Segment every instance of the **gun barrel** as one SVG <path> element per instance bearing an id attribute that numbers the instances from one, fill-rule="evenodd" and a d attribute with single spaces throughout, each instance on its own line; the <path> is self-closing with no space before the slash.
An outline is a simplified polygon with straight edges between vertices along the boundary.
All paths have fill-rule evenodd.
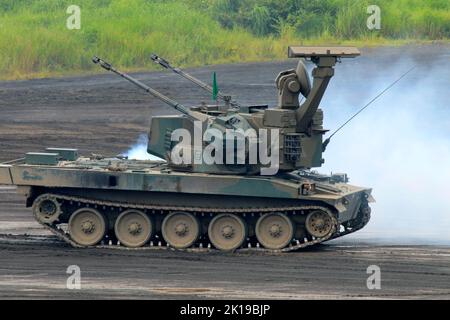
<path id="1" fill-rule="evenodd" d="M 95 64 L 99 64 L 103 68 L 116 74 L 124 78 L 130 82 L 144 90 L 167 104 L 173 108 L 177 110 L 191 118 L 195 118 L 191 114 L 189 109 L 183 105 L 172 99 L 164 95 L 143 83 L 127 74 L 120 71 L 114 68 L 111 64 L 100 58 L 95 56 L 92 60 Z"/>
<path id="2" fill-rule="evenodd" d="M 151 54 L 150 58 L 156 63 L 167 69 L 168 69 L 190 81 L 212 94 L 214 89 L 209 85 L 187 73 L 180 69 L 181 68 L 174 67 L 166 60 L 162 58 L 155 54 Z M 239 107 L 239 104 L 235 101 L 231 100 L 231 96 L 225 95 L 219 91 L 217 94 L 218 97 L 225 101 L 226 104 L 229 104 L 234 107 Z"/>

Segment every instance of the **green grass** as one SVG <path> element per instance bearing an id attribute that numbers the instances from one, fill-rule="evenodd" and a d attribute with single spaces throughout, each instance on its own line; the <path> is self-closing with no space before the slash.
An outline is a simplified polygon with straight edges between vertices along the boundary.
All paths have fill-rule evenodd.
<path id="1" fill-rule="evenodd" d="M 276 11 L 276 6 L 288 5 L 292 0 L 255 0 L 115 0 L 17 0 L 11 1 L 0 0 L 0 79 L 14 79 L 94 72 L 100 71 L 91 61 L 92 55 L 98 55 L 127 71 L 153 69 L 157 68 L 148 57 L 150 53 L 155 52 L 182 67 L 243 61 L 258 61 L 284 58 L 289 44 L 352 44 L 360 46 L 408 43 L 412 41 L 428 41 L 432 39 L 448 39 L 450 18 L 448 1 L 432 0 L 419 0 L 373 1 L 382 7 L 382 31 L 370 32 L 365 27 L 365 6 L 367 1 L 323 0 L 327 7 L 313 9 L 308 19 L 299 22 L 296 12 L 284 18 L 282 8 Z M 72 4 L 81 6 L 81 30 L 70 30 L 66 29 L 67 7 Z M 223 17 L 217 14 L 218 7 L 227 15 L 226 6 L 230 6 L 230 25 L 224 25 Z M 253 25 L 248 25 L 246 18 L 247 8 Z M 319 13 L 328 18 L 317 19 Z M 314 4 L 319 2 L 308 0 Z"/>
<path id="2" fill-rule="evenodd" d="M 369 5 L 379 5 L 381 12 L 382 28 L 375 33 L 381 37 L 396 39 L 401 38 L 436 39 L 448 38 L 450 33 L 450 2 L 446 0 L 188 0 L 195 8 L 207 10 L 221 23 L 222 27 L 231 28 L 238 26 L 243 27 L 257 35 L 278 35 L 280 30 L 286 25 L 293 27 L 297 36 L 304 38 L 319 38 L 324 34 L 333 34 L 334 38 L 344 40 L 369 37 L 375 32 L 366 29 L 366 21 L 368 16 L 367 9 Z"/>

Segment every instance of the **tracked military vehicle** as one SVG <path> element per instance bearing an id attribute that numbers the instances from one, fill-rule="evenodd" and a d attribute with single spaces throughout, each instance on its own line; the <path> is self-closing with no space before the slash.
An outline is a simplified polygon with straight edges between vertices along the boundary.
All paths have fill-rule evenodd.
<path id="1" fill-rule="evenodd" d="M 266 105 L 241 105 L 226 94 L 216 92 L 218 98 L 225 102 L 187 107 L 163 95 L 145 84 L 118 70 L 102 59 L 94 57 L 93 61 L 105 69 L 119 75 L 180 112 L 178 116 L 158 116 L 151 119 L 147 152 L 164 160 L 135 160 L 122 157 L 105 158 L 99 155 L 79 156 L 76 149 L 49 148 L 43 152 L 30 152 L 22 159 L 0 165 L 0 184 L 17 185 L 19 192 L 26 196 L 26 207 L 31 207 L 36 220 L 63 240 L 77 247 L 105 246 L 112 245 L 123 248 L 171 248 L 183 250 L 214 250 L 234 251 L 251 250 L 292 251 L 355 232 L 365 226 L 370 217 L 371 189 L 350 185 L 345 174 L 322 175 L 311 169 L 323 164 L 324 140 L 323 113 L 319 105 L 334 71 L 335 64 L 342 58 L 352 58 L 359 55 L 359 50 L 351 47 L 289 47 L 288 56 L 299 59 L 297 68 L 280 72 L 275 81 L 278 91 L 278 104 L 271 109 Z M 163 67 L 171 70 L 211 92 L 216 90 L 156 55 L 150 58 Z M 183 134 L 200 135 L 200 139 L 173 138 L 178 129 L 184 129 Z M 305 59 L 314 64 L 312 85 L 304 64 Z M 275 170 L 262 160 L 264 154 L 276 162 Z M 237 137 L 229 134 L 243 131 L 244 143 L 239 146 Z M 261 153 L 253 156 L 249 146 L 253 143 Z M 209 130 L 214 138 L 202 139 Z M 210 159 L 203 155 L 208 146 Z M 245 136 L 247 130 L 253 130 L 253 135 Z M 223 146 L 231 146 L 232 153 L 228 150 Z M 305 100 L 300 104 L 299 95 Z"/>

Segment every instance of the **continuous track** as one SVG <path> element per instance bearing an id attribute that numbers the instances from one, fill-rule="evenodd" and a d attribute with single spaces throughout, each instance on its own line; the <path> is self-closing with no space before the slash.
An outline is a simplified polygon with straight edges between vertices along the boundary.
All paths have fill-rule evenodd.
<path id="1" fill-rule="evenodd" d="M 167 206 L 135 204 L 107 201 L 102 201 L 79 197 L 56 194 L 47 194 L 48 196 L 53 197 L 63 206 L 67 204 L 71 206 L 82 207 L 88 207 L 98 209 L 105 211 L 117 209 L 121 210 L 134 209 L 139 209 L 150 215 L 167 214 L 173 211 L 180 211 L 189 212 L 198 217 L 201 217 L 215 213 L 231 213 L 238 214 L 245 218 L 247 214 L 253 216 L 271 212 L 281 212 L 285 213 L 289 216 L 304 215 L 312 210 L 322 210 L 330 213 L 333 218 L 333 227 L 332 232 L 321 238 L 317 238 L 309 236 L 302 239 L 293 239 L 289 245 L 281 249 L 276 250 L 263 248 L 260 244 L 248 239 L 241 248 L 234 250 L 236 252 L 286 252 L 299 250 L 333 239 L 352 233 L 364 227 L 368 222 L 370 218 L 370 208 L 366 201 L 361 205 L 357 217 L 343 225 L 339 225 L 335 216 L 328 207 L 317 205 L 306 205 L 294 207 L 290 206 L 289 207 L 233 208 L 234 209 L 211 207 L 212 208 L 198 207 Z M 183 249 L 176 249 L 165 243 L 164 239 L 159 234 L 159 237 L 150 241 L 144 246 L 136 248 L 130 248 L 122 245 L 117 241 L 112 239 L 107 236 L 102 240 L 100 244 L 93 246 L 83 246 L 73 241 L 67 231 L 58 223 L 48 224 L 41 221 L 35 216 L 36 220 L 44 227 L 62 240 L 74 247 L 82 248 L 86 247 L 115 249 L 126 250 L 179 250 L 191 252 L 202 252 L 216 250 L 209 242 L 208 239 L 203 237 L 189 248 Z"/>

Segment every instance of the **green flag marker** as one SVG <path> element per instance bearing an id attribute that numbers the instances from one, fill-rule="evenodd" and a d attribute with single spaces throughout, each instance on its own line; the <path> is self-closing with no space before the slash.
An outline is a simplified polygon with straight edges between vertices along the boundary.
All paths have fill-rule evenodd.
<path id="1" fill-rule="evenodd" d="M 215 100 L 217 99 L 218 91 L 219 91 L 217 86 L 216 73 L 215 71 L 213 74 L 213 83 L 212 92 L 213 90 L 212 95 L 212 99 Z"/>

